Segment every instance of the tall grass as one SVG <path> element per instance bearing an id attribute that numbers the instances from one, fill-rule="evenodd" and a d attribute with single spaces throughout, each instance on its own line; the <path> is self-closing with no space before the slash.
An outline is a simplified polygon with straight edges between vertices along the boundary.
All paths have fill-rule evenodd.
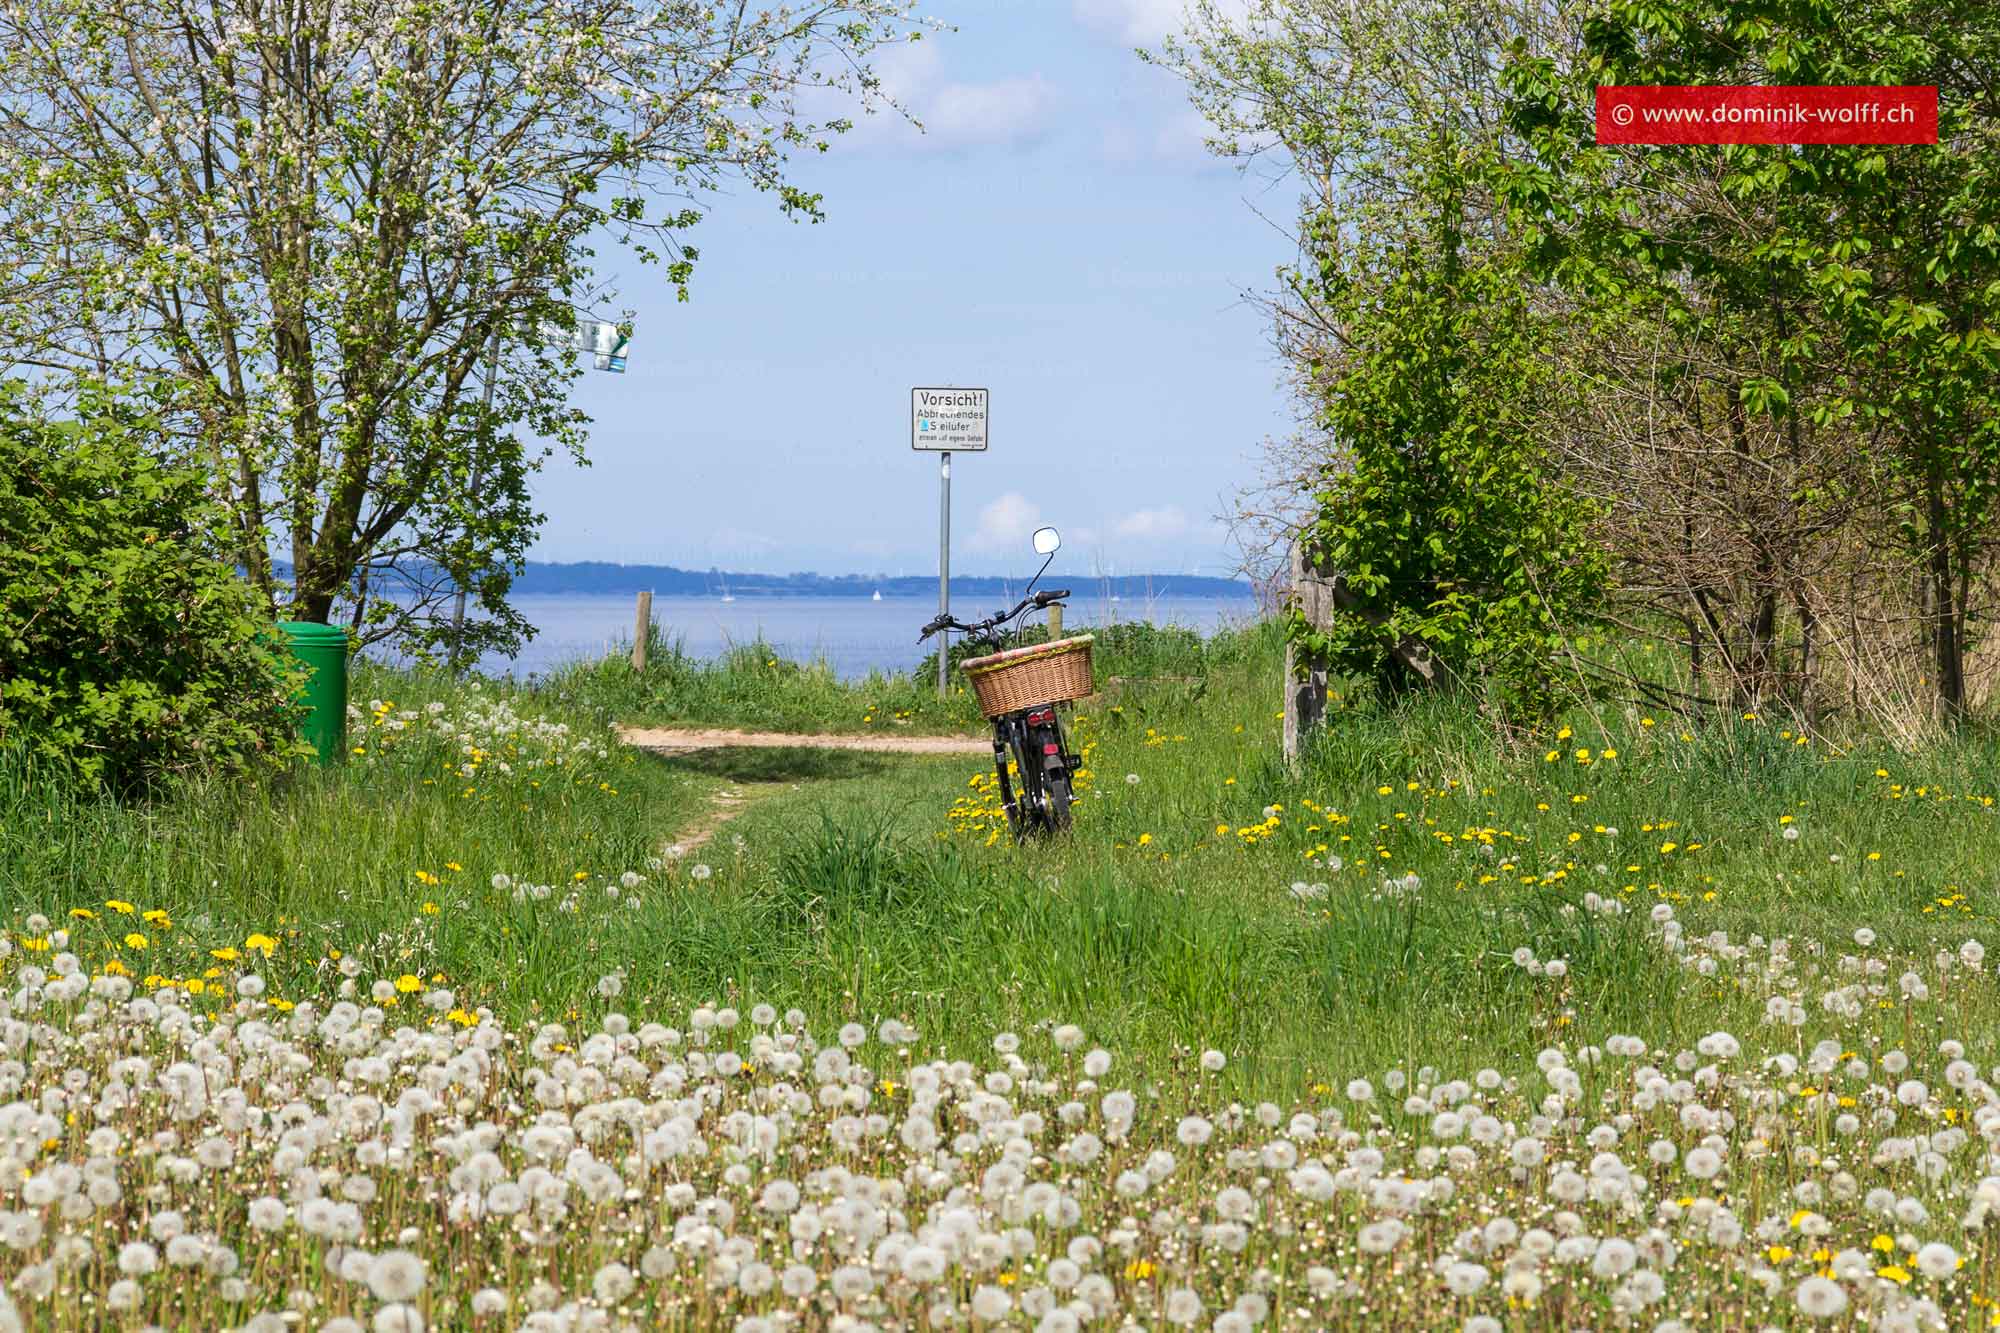
<path id="1" fill-rule="evenodd" d="M 1104 653 L 1139 680 L 1080 707 L 1072 728 L 1089 774 L 1070 835 L 1016 848 L 973 798 L 976 761 L 770 752 L 664 758 L 612 748 L 608 722 L 631 699 L 713 720 L 822 722 L 868 699 L 774 659 L 581 670 L 538 690 L 364 671 L 351 762 L 258 785 L 188 784 L 127 805 L 76 795 L 18 757 L 0 756 L 0 994 L 18 1008 L 0 1089 L 16 1088 L 15 1268 L 4 1275 L 34 1328 L 138 1327 L 141 1319 L 281 1328 L 280 1301 L 340 1328 L 469 1327 L 572 1296 L 656 1327 L 729 1328 L 752 1305 L 814 1328 L 893 1309 L 937 1325 L 975 1282 L 986 1328 L 1068 1290 L 1097 1292 L 1092 1321 L 1220 1311 L 1215 1328 L 1789 1327 L 1836 1299 L 1877 1327 L 1942 1327 L 1910 1302 L 1920 1291 L 1958 1327 L 1986 1323 L 2000 1284 L 1981 1236 L 2000 1001 L 1985 948 L 2000 926 L 2000 756 L 1969 732 L 1917 752 L 1856 736 L 1837 746 L 1758 717 L 1709 724 L 1599 707 L 1529 736 L 1496 733 L 1468 698 L 1407 699 L 1394 709 L 1349 688 L 1296 768 L 1277 757 L 1279 644 L 1268 630 L 1200 643 L 1141 637 Z M 756 781 L 763 797 L 693 852 L 668 852 L 716 792 Z M 850 1249 L 851 1230 L 778 1221 L 790 1204 L 881 1220 L 875 1250 Z M 559 1211 L 507 1212 L 499 1191 L 572 1178 Z M 786 1288 L 745 1281 L 723 1244 L 787 1264 Z M 976 1221 L 993 1262 L 944 1240 L 946 1216 Z M 291 1111 L 326 1101 L 309 1162 Z M 1530 1226 L 1559 1246 L 1545 1286 Z M 211 1242 L 232 1247 L 216 1266 L 181 1262 Z"/>
<path id="2" fill-rule="evenodd" d="M 1673 717 L 1598 708 L 1538 737 L 1500 737 L 1466 698 L 1413 698 L 1393 708 L 1348 688 L 1296 770 L 1277 756 L 1279 642 L 1265 628 L 1192 642 L 1170 634 L 1108 635 L 1099 671 L 1143 679 L 1081 707 L 1073 729 L 1091 768 L 1072 836 L 1018 849 L 982 821 L 947 817 L 982 762 L 873 756 L 852 764 L 612 752 L 562 772 L 458 779 L 461 746 L 426 737 L 386 744 L 376 716 L 487 715 L 491 699 L 600 738 L 630 698 L 664 716 L 831 728 L 867 689 L 746 651 L 713 665 L 662 652 L 644 677 L 605 662 L 528 690 L 372 671 L 359 678 L 361 756 L 256 788 L 192 785 L 124 806 L 65 794 L 16 761 L 0 762 L 0 901 L 14 921 L 37 911 L 90 947 L 85 956 L 186 982 L 255 932 L 281 941 L 266 967 L 277 995 L 320 993 L 344 958 L 363 981 L 443 974 L 464 999 L 512 1016 L 601 1011 L 600 980 L 620 971 L 625 1004 L 758 998 L 863 1020 L 899 1013 L 948 1051 L 974 1051 L 994 1030 L 1073 1020 L 1131 1048 L 1226 1048 L 1245 1087 L 1296 1089 L 1354 1066 L 1522 1054 L 1554 1031 L 1649 1023 L 1675 1033 L 1742 1020 L 1738 1003 L 1640 943 L 1652 907 L 1666 902 L 1691 931 L 1787 937 L 1831 951 L 1862 925 L 1915 957 L 1995 929 L 2000 757 L 1976 735 L 1911 756 L 1886 743 L 1837 748 L 1760 719 L 1732 718 L 1698 730 Z M 663 855 L 720 789 L 747 780 L 771 793 L 685 859 Z M 108 899 L 169 913 L 136 951 Z M 1566 964 L 1555 978 L 1515 963 L 1521 950 Z"/>
<path id="3" fill-rule="evenodd" d="M 892 731 L 959 733 L 982 731 L 985 722 L 955 665 L 991 647 L 961 639 L 949 649 L 954 670 L 950 695 L 937 696 L 935 652 L 908 672 L 871 672 L 861 679 L 843 679 L 826 660 L 793 661 L 762 640 L 736 646 L 715 660 L 687 655 L 684 642 L 653 626 L 644 671 L 633 670 L 628 650 L 558 668 L 541 687 L 556 701 L 612 712 L 628 724 L 742 726 L 810 733 Z M 1223 630 L 1207 637 L 1185 627 L 1123 622 L 1084 630 L 1094 636 L 1093 663 L 1100 686 L 1148 688 L 1157 681 L 1179 691 L 1178 698 L 1199 691 L 1205 675 L 1269 657 L 1276 626 L 1266 625 Z M 1027 645 L 1047 640 L 1046 625 L 1033 624 L 1008 642 Z"/>

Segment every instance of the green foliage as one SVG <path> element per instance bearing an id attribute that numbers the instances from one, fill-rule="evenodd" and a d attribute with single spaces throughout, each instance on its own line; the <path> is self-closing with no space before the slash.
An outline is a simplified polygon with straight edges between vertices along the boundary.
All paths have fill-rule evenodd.
<path id="1" fill-rule="evenodd" d="M 1341 319 L 1349 356 L 1325 377 L 1324 422 L 1344 449 L 1344 457 L 1323 469 L 1308 545 L 1320 567 L 1339 573 L 1356 600 L 1321 629 L 1293 610 L 1289 634 L 1309 655 L 1386 683 L 1397 679 L 1392 650 L 1410 638 L 1421 640 L 1453 675 L 1488 679 L 1508 712 L 1545 714 L 1555 701 L 1564 636 L 1592 622 L 1604 592 L 1608 562 L 1588 532 L 1593 507 L 1564 487 L 1534 428 L 1565 389 L 1511 271 L 1487 255 L 1464 263 L 1450 235 L 1440 249 L 1413 239 L 1363 275 L 1329 255 L 1320 271 L 1323 303 Z"/>
<path id="2" fill-rule="evenodd" d="M 739 645 L 713 662 L 690 657 L 667 629 L 655 624 L 644 674 L 632 671 L 627 649 L 601 659 L 571 663 L 552 672 L 544 688 L 566 703 L 582 704 L 626 724 L 694 724 L 802 732 L 977 733 L 987 730 L 971 691 L 955 664 L 991 649 L 955 638 L 950 650 L 954 671 L 950 696 L 938 698 L 934 650 L 909 671 L 872 672 L 859 680 L 843 680 L 826 661 L 796 662 L 762 641 Z M 1193 678 L 1267 655 L 1278 629 L 1268 623 L 1221 629 L 1206 637 L 1187 627 L 1123 620 L 1107 625 L 1070 625 L 1064 633 L 1094 635 L 1093 666 L 1100 689 L 1112 678 Z M 1046 642 L 1046 626 L 1037 621 L 1009 644 Z"/>
<path id="3" fill-rule="evenodd" d="M 2000 9 L 1912 0 L 1789 1 L 1747 8 L 1730 0 L 1615 0 L 1592 6 L 1578 53 L 1563 61 L 1517 48 L 1506 72 L 1511 127 L 1527 150 L 1503 181 L 1535 275 L 1624 317 L 1626 328 L 1661 323 L 1701 352 L 1703 366 L 1660 366 L 1663 376 L 1708 372 L 1727 384 L 1732 412 L 1775 423 L 1796 455 L 1800 431 L 1846 424 L 1870 478 L 1867 497 L 1924 576 L 1918 611 L 1932 639 L 1932 679 L 1947 712 L 1963 708 L 1969 593 L 1993 552 L 2000 474 L 2000 111 L 1991 76 L 2000 59 Z M 1591 129 L 1599 84 L 1936 85 L 1940 97 L 1937 145 L 1598 146 Z M 1810 478 L 1795 499 L 1816 500 Z M 1734 362 L 1717 376 L 1718 351 Z"/>
<path id="4" fill-rule="evenodd" d="M 1258 627 L 1225 628 L 1207 636 L 1188 626 L 1174 624 L 1158 625 L 1146 620 L 1129 620 L 1100 625 L 1069 624 L 1064 631 L 1064 637 L 1092 635 L 1093 666 L 1100 683 L 1108 676 L 1197 675 L 1218 663 L 1240 660 L 1259 631 Z M 1005 641 L 1006 647 L 1029 646 L 1050 640 L 1045 622 L 1030 623 Z M 989 644 L 972 642 L 956 638 L 950 647 L 950 660 L 954 668 L 964 660 L 994 651 Z M 911 674 L 919 681 L 936 679 L 937 657 L 935 650 L 925 656 Z"/>
<path id="5" fill-rule="evenodd" d="M 286 6 L 234 12 L 206 4 L 165 13 L 145 0 L 41 0 L 0 14 L 0 362 L 35 365 L 55 384 L 96 374 L 108 348 L 156 394 L 168 428 L 197 444 L 230 513 L 235 557 L 275 618 L 356 624 L 362 637 L 466 659 L 518 644 L 529 629 L 504 599 L 542 517 L 533 507 L 531 476 L 555 450 L 582 463 L 588 418 L 568 401 L 578 370 L 567 343 L 578 314 L 610 314 L 596 248 L 606 240 L 655 265 L 679 299 L 688 299 L 706 198 L 742 184 L 768 193 L 783 212 L 820 217 L 820 196 L 790 180 L 789 153 L 814 152 L 883 100 L 868 55 L 925 32 L 925 22 L 890 0 L 842 0 L 801 11 L 737 11 L 725 21 L 703 8 L 619 0 L 578 8 L 386 1 L 350 23 Z M 471 594 L 463 631 L 441 632 L 460 588 Z M 303 53 L 281 78 L 268 63 L 278 50 Z M 288 546 L 288 576 L 272 560 L 278 541 Z"/>
<path id="6" fill-rule="evenodd" d="M 280 940 L 272 957 L 240 960 L 285 1000 L 331 999 L 340 983 L 327 950 L 357 958 L 362 994 L 375 979 L 443 973 L 464 1008 L 592 1028 L 606 1011 L 657 1013 L 736 996 L 872 1024 L 893 1013 L 950 1057 L 990 1050 L 993 1034 L 1057 1018 L 1085 1025 L 1092 1042 L 1165 1062 L 1211 1045 L 1228 1051 L 1231 1086 L 1283 1100 L 1358 1073 L 1534 1056 L 1564 1018 L 1581 1041 L 1653 1021 L 1674 1041 L 1762 1019 L 1762 999 L 1715 986 L 1662 950 L 1633 948 L 1655 903 L 1671 903 L 1691 933 L 1787 934 L 1796 952 L 1838 947 L 1860 925 L 1920 958 L 1971 933 L 1990 941 L 1995 907 L 1977 895 L 2000 861 L 2000 830 L 1984 800 L 2000 796 L 2000 749 L 1969 733 L 1913 754 L 1858 736 L 1800 747 L 1781 722 L 1740 718 L 1702 728 L 1578 710 L 1563 717 L 1575 734 L 1510 751 L 1466 695 L 1423 696 L 1391 707 L 1346 695 L 1319 746 L 1294 770 L 1275 762 L 1277 638 L 1257 634 L 1239 660 L 1212 667 L 1209 692 L 1130 727 L 1095 709 L 1080 729 L 1104 778 L 1082 805 L 1074 837 L 1026 851 L 946 833 L 948 807 L 984 759 L 902 757 L 784 784 L 676 862 L 661 847 L 706 824 L 711 794 L 739 788 L 694 757 L 620 751 L 567 764 L 446 781 L 429 709 L 498 753 L 497 706 L 570 727 L 569 744 L 609 740 L 603 719 L 543 688 L 460 682 L 358 664 L 356 698 L 387 706 L 363 725 L 369 756 L 279 783 L 178 783 L 168 801 L 136 807 L 52 787 L 30 766 L 0 755 L 0 903 L 68 925 L 81 960 L 195 977 L 254 930 Z M 126 919 L 104 909 L 107 896 L 171 915 L 142 958 L 117 944 Z M 1566 984 L 1531 977 L 1508 959 L 1519 946 L 1573 964 Z M 1969 885 L 1976 915 L 1925 911 Z M 1969 1015 L 1979 1033 L 1994 1031 L 1999 1012 L 1981 993 Z M 1587 892 L 1625 905 L 1616 920 L 1582 910 Z M 493 876 L 556 888 L 519 902 Z M 1389 894 L 1384 879 L 1420 878 L 1416 896 Z M 623 968 L 624 994 L 607 999 L 597 982 Z M 1875 1016 L 1892 1045 L 1901 1010 Z"/>
<path id="7" fill-rule="evenodd" d="M 122 792 L 138 788 L 165 774 L 272 763 L 296 749 L 289 735 L 289 661 L 246 586 L 217 553 L 221 517 L 204 493 L 204 474 L 150 453 L 154 424 L 95 391 L 84 399 L 76 421 L 48 422 L 28 407 L 18 385 L 0 387 L 0 745 L 23 748 L 46 764 Z"/>

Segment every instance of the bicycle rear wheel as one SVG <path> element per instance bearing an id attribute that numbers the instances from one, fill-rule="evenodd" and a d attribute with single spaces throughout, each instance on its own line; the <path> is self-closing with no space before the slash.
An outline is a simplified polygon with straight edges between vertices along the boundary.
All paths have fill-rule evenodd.
<path id="1" fill-rule="evenodd" d="M 1016 829 L 1017 840 L 1050 827 L 1046 793 L 1038 754 L 1034 753 L 1034 732 L 1024 724 L 1017 722 L 1013 730 L 1012 745 L 1018 777 L 1017 804 L 1020 816 Z"/>
<path id="2" fill-rule="evenodd" d="M 1071 825 L 1071 810 L 1073 798 L 1070 775 L 1066 772 L 1047 774 L 1046 785 L 1050 826 L 1053 830 L 1067 830 Z"/>

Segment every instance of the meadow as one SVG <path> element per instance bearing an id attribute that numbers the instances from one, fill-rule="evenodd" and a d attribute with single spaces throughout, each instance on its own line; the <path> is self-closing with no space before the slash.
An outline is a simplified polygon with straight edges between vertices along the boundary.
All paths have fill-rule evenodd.
<path id="1" fill-rule="evenodd" d="M 612 722 L 746 724 L 826 731 L 976 731 L 969 700 L 938 700 L 922 676 L 851 683 L 751 648 L 720 665 L 660 654 L 644 678 L 614 658 L 525 688 L 370 670 L 357 678 L 349 762 L 252 787 L 197 783 L 127 805 L 76 796 L 15 760 L 0 772 L 0 1328 L 1180 1328 L 1966 1327 L 1993 1323 L 2000 1278 L 1982 1231 L 2000 1195 L 2000 983 L 1994 965 L 2000 755 L 1977 728 L 1915 750 L 1749 714 L 1693 719 L 1610 704 L 1581 708 L 1536 736 L 1499 733 L 1464 699 L 1383 700 L 1349 687 L 1296 771 L 1278 757 L 1278 636 L 1270 625 L 1199 638 L 1136 631 L 1105 643 L 1098 670 L 1122 683 L 1078 708 L 1072 733 L 1087 762 L 1072 836 L 1014 848 L 980 761 L 797 749 L 646 755 L 616 745 Z"/>

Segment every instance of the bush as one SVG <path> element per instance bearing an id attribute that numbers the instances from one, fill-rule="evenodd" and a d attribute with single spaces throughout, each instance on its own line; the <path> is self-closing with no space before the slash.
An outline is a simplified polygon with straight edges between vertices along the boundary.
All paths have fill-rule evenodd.
<path id="1" fill-rule="evenodd" d="M 1407 684 L 1392 652 L 1411 636 L 1427 645 L 1452 679 L 1485 682 L 1506 713 L 1531 719 L 1550 715 L 1566 678 L 1568 634 L 1597 624 L 1608 575 L 1606 558 L 1590 534 L 1594 503 L 1562 484 L 1535 422 L 1550 419 L 1573 386 L 1546 350 L 1549 330 L 1529 308 L 1505 262 L 1463 258 L 1447 244 L 1439 256 L 1414 243 L 1383 259 L 1384 273 L 1348 274 L 1330 257 L 1321 274 L 1329 305 L 1344 312 L 1350 356 L 1325 374 L 1322 421 L 1346 451 L 1342 462 L 1323 471 L 1305 540 L 1320 566 L 1340 571 L 1356 601 L 1321 629 L 1293 610 L 1289 630 L 1308 656 L 1348 673 L 1372 677 L 1389 693 Z"/>
<path id="2" fill-rule="evenodd" d="M 128 793 L 165 774 L 273 761 L 297 751 L 289 736 L 290 660 L 251 592 L 220 554 L 221 515 L 205 493 L 205 472 L 160 458 L 148 421 L 99 389 L 81 403 L 77 421 L 51 422 L 32 410 L 18 384 L 0 384 L 0 747 L 21 748 L 95 784 Z"/>
<path id="3" fill-rule="evenodd" d="M 1157 625 L 1141 619 L 1099 625 L 1073 624 L 1066 627 L 1065 636 L 1089 634 L 1093 637 L 1093 664 L 1100 683 L 1108 676 L 1198 675 L 1219 664 L 1241 660 L 1259 632 L 1257 626 L 1219 629 L 1205 638 L 1200 630 L 1177 624 Z M 962 661 L 994 651 L 988 643 L 954 636 L 949 653 L 954 673 Z M 1005 640 L 1005 647 L 1020 647 L 1049 641 L 1046 622 L 1031 621 Z M 912 672 L 919 682 L 935 680 L 938 656 L 933 649 Z"/>

